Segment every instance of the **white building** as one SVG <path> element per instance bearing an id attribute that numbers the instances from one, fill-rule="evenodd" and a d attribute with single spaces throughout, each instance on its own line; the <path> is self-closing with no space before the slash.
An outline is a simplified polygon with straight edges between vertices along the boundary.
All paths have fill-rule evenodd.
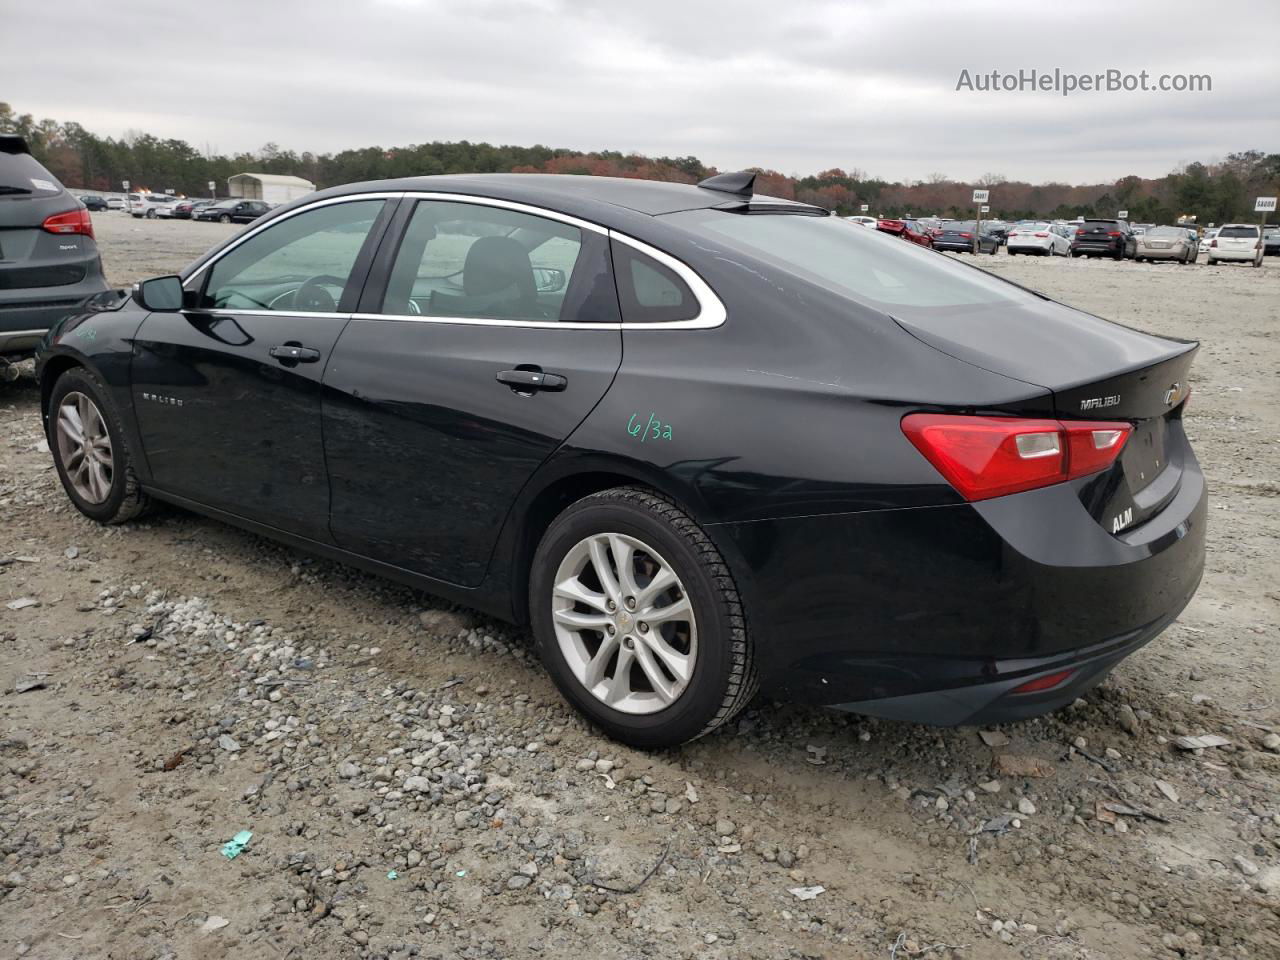
<path id="1" fill-rule="evenodd" d="M 283 204 L 315 191 L 316 187 L 312 182 L 295 176 L 260 173 L 243 173 L 228 177 L 228 192 L 230 197 L 261 200 L 271 204 Z"/>

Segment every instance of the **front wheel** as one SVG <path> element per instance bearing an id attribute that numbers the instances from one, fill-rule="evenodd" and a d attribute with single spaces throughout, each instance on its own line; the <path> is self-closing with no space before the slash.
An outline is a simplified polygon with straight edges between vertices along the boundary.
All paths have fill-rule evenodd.
<path id="1" fill-rule="evenodd" d="M 231 218 L 228 214 L 223 214 L 218 217 L 219 222 L 225 224 L 231 222 Z"/>
<path id="2" fill-rule="evenodd" d="M 82 514 L 101 523 L 122 523 L 143 513 L 149 505 L 149 499 L 139 486 L 122 424 L 110 400 L 107 388 L 94 374 L 82 367 L 63 373 L 54 385 L 50 400 L 47 426 L 48 440 L 59 477 L 70 499 Z"/>
<path id="3" fill-rule="evenodd" d="M 693 520 L 671 501 L 646 489 L 622 487 L 591 495 L 573 504 L 551 524 L 535 552 L 530 578 L 529 610 L 538 649 L 547 670 L 566 699 L 610 737 L 640 748 L 670 747 L 704 735 L 733 717 L 752 697 L 758 684 L 742 606 L 730 571 L 713 543 Z"/>

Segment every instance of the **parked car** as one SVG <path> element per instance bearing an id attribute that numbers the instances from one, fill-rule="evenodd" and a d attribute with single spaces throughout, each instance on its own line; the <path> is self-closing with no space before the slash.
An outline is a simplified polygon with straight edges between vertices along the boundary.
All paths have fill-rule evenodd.
<path id="1" fill-rule="evenodd" d="M 1005 221 L 997 219 L 983 220 L 983 228 L 995 236 L 1000 245 L 1006 245 L 1009 228 L 1009 224 Z"/>
<path id="2" fill-rule="evenodd" d="M 1041 714 L 1072 702 L 1168 625 L 1194 594 L 1204 566 L 1206 486 L 1181 422 L 1195 345 L 1115 325 L 946 258 L 842 224 L 823 209 L 753 194 L 754 174 L 727 174 L 696 185 L 512 174 L 414 178 L 330 188 L 232 235 L 180 274 L 144 281 L 117 309 L 71 317 L 49 333 L 38 359 L 43 419 L 57 473 L 73 506 L 97 522 L 123 522 L 163 499 L 372 570 L 530 627 L 547 669 L 568 700 L 609 735 L 644 748 L 680 743 L 726 723 L 756 692 L 881 716 L 943 724 L 994 723 Z"/>
<path id="3" fill-rule="evenodd" d="M 845 219 L 863 226 L 875 228 L 878 222 L 877 218 L 863 215 L 849 216 Z"/>
<path id="4" fill-rule="evenodd" d="M 193 219 L 196 213 L 214 202 L 208 199 L 201 199 L 185 198 L 176 203 L 173 207 L 171 216 L 176 219 Z"/>
<path id="5" fill-rule="evenodd" d="M 1007 251 L 1010 256 L 1018 254 L 1032 254 L 1048 256 L 1060 255 L 1067 257 L 1070 253 L 1070 240 L 1064 227 L 1044 221 L 1022 222 L 1015 225 L 1009 230 L 1007 242 Z"/>
<path id="6" fill-rule="evenodd" d="M 877 222 L 875 229 L 896 236 L 921 246 L 933 247 L 933 233 L 914 221 L 898 219 L 882 219 Z"/>
<path id="7" fill-rule="evenodd" d="M 261 201 L 251 200 L 227 199 L 208 205 L 194 215 L 194 219 L 206 221 L 216 221 L 224 223 L 248 223 L 266 214 L 270 209 L 269 205 Z"/>
<path id="8" fill-rule="evenodd" d="M 986 229 L 986 223 L 981 233 L 977 234 L 975 220 L 967 221 L 945 221 L 934 239 L 934 249 L 944 251 L 997 254 L 999 248 L 999 243 L 996 237 Z"/>
<path id="9" fill-rule="evenodd" d="M 1183 264 L 1195 262 L 1198 251 L 1198 243 L 1191 232 L 1182 227 L 1170 226 L 1149 227 L 1142 235 L 1136 237 L 1135 261 L 1162 259 L 1171 259 Z"/>
<path id="10" fill-rule="evenodd" d="M 154 219 L 162 215 L 168 215 L 178 198 L 165 194 L 146 194 L 140 196 L 139 200 L 130 204 L 129 211 L 134 218 L 141 218 Z"/>
<path id="11" fill-rule="evenodd" d="M 92 220 L 84 204 L 70 193 L 31 155 L 26 140 L 17 136 L 0 134 L 0 373 L 8 374 L 10 360 L 33 352 L 47 329 L 66 314 L 81 310 L 89 298 L 108 290 L 94 236 Z"/>
<path id="12" fill-rule="evenodd" d="M 1264 256 L 1273 256 L 1280 255 L 1280 226 L 1271 225 L 1267 225 L 1264 230 Z"/>
<path id="13" fill-rule="evenodd" d="M 135 209 L 141 207 L 143 198 L 143 194 L 139 193 L 128 193 L 125 198 L 124 203 L 124 208 L 127 213 L 133 214 Z"/>
<path id="14" fill-rule="evenodd" d="M 1110 256 L 1118 260 L 1133 256 L 1136 250 L 1136 239 L 1127 222 L 1123 220 L 1086 218 L 1076 229 L 1071 244 L 1071 256 Z"/>
<path id="15" fill-rule="evenodd" d="M 88 211 L 106 211 L 109 207 L 107 200 L 101 196 L 95 195 L 85 195 L 78 198 Z"/>
<path id="16" fill-rule="evenodd" d="M 1216 237 L 1209 242 L 1208 257 L 1208 264 L 1214 265 L 1220 261 L 1251 262 L 1254 267 L 1261 267 L 1264 254 L 1264 250 L 1259 227 L 1255 224 L 1225 224 L 1220 228 Z"/>
<path id="17" fill-rule="evenodd" d="M 118 197 L 108 197 L 106 201 L 108 209 L 113 210 L 123 210 L 125 202 L 124 198 Z"/>

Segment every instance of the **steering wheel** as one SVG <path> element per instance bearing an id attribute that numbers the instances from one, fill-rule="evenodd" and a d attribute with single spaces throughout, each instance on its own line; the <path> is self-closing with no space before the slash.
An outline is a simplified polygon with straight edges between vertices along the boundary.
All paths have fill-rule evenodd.
<path id="1" fill-rule="evenodd" d="M 307 279 L 293 294 L 293 309 L 302 311 L 330 313 L 337 311 L 337 302 L 325 286 L 335 286 L 341 289 L 345 286 L 345 280 L 329 275 L 319 275 Z"/>

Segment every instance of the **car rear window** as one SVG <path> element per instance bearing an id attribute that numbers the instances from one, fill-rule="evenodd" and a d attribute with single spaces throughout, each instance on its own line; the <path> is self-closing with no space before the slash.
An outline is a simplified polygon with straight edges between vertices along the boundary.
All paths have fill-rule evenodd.
<path id="1" fill-rule="evenodd" d="M 1177 237 L 1181 238 L 1185 236 L 1185 232 L 1183 228 L 1170 227 L 1167 226 L 1163 227 L 1158 227 L 1150 228 L 1145 231 L 1145 235 L 1153 237 Z"/>
<path id="2" fill-rule="evenodd" d="M 48 196 L 62 192 L 62 186 L 31 154 L 0 152 L 0 195 L 21 196 L 31 195 Z"/>
<path id="3" fill-rule="evenodd" d="M 1039 302 L 1033 295 L 977 269 L 936 254 L 915 244 L 889 243 L 871 231 L 848 231 L 837 218 L 787 215 L 744 215 L 706 209 L 670 214 L 668 218 L 703 239 L 760 260 L 776 264 L 781 272 L 789 273 L 891 314 L 896 307 L 946 308 L 968 305 Z"/>
<path id="4" fill-rule="evenodd" d="M 1229 226 L 1223 228 L 1217 236 L 1227 238 L 1256 238 L 1258 235 L 1258 228 L 1253 226 Z"/>

